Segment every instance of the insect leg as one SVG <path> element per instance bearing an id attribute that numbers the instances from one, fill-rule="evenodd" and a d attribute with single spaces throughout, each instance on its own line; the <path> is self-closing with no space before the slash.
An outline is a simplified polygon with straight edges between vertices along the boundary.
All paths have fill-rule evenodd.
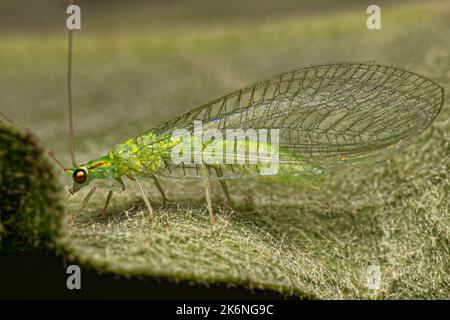
<path id="1" fill-rule="evenodd" d="M 163 189 L 159 181 L 159 180 L 156 175 L 153 175 L 153 177 L 155 184 L 158 189 L 160 193 L 163 198 L 164 204 L 165 205 L 167 201 L 167 198 Z"/>
<path id="2" fill-rule="evenodd" d="M 83 200 L 83 201 L 79 209 L 71 216 L 70 221 L 71 222 L 73 222 L 75 218 L 79 216 L 87 204 L 89 200 L 96 190 L 98 186 L 96 183 L 91 189 Z"/>
<path id="3" fill-rule="evenodd" d="M 201 166 L 202 173 L 204 176 L 204 180 L 203 178 L 205 189 L 205 193 L 207 204 L 208 212 L 209 210 L 211 224 L 215 224 L 215 220 L 212 209 L 211 191 L 211 187 L 209 178 L 208 173 L 206 167 L 206 166 L 202 161 Z"/>
<path id="4" fill-rule="evenodd" d="M 149 199 L 142 185 L 142 184 L 138 178 L 139 177 L 134 177 L 139 186 L 141 191 L 143 195 L 144 201 L 149 211 L 150 215 L 150 223 L 153 223 L 154 221 L 154 212 Z"/>
<path id="5" fill-rule="evenodd" d="M 232 202 L 226 183 L 224 179 L 219 178 L 219 181 L 229 204 L 233 203 Z M 221 168 L 219 167 L 213 166 L 215 170 L 218 177 L 223 177 L 223 172 Z"/>
<path id="6" fill-rule="evenodd" d="M 122 192 L 123 190 L 124 192 L 126 188 L 124 183 L 121 178 L 116 178 L 115 180 L 120 184 Z"/>
<path id="7" fill-rule="evenodd" d="M 106 211 L 111 199 L 112 195 L 113 195 L 113 191 L 109 191 L 104 207 L 101 214 L 104 215 L 106 214 Z"/>

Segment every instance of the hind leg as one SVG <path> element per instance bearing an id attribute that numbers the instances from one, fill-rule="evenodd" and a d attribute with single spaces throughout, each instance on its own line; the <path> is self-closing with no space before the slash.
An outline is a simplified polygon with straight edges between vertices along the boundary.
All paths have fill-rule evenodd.
<path id="1" fill-rule="evenodd" d="M 206 167 L 206 166 L 203 162 L 201 165 L 201 170 L 204 177 L 203 182 L 204 182 L 205 192 L 205 196 L 206 198 L 208 211 L 210 216 L 210 220 L 211 224 L 215 224 L 215 219 L 213 213 L 212 207 L 211 190 L 210 180 L 208 174 Z"/>
<path id="2" fill-rule="evenodd" d="M 214 169 L 219 179 L 219 182 L 226 197 L 228 204 L 231 205 L 232 203 L 232 202 L 227 185 L 225 179 L 220 178 L 221 177 L 223 177 L 223 172 L 221 168 L 219 167 L 214 166 Z"/>
<path id="3" fill-rule="evenodd" d="M 160 193 L 163 199 L 164 205 L 166 205 L 167 201 L 168 201 L 165 193 L 159 181 L 159 180 L 156 175 L 153 175 L 154 182 Z"/>

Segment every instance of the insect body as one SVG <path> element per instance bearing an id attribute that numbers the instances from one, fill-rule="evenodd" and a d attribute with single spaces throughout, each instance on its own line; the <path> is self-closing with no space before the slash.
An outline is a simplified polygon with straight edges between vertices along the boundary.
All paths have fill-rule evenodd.
<path id="1" fill-rule="evenodd" d="M 252 177 L 315 188 L 323 181 L 326 171 L 337 166 L 379 160 L 408 145 L 428 127 L 439 112 L 443 102 L 443 89 L 432 81 L 411 72 L 376 64 L 330 64 L 309 67 L 283 74 L 266 81 L 259 82 L 189 111 L 154 129 L 116 145 L 107 155 L 66 171 L 74 177 L 73 193 L 90 184 L 94 185 L 82 205 L 80 212 L 98 186 L 109 188 L 108 202 L 113 192 L 126 189 L 122 178 L 127 177 L 139 184 L 146 203 L 153 218 L 153 210 L 140 182 L 141 178 L 152 178 L 164 197 L 158 177 L 166 177 L 178 179 L 204 179 L 208 208 L 212 219 L 210 179 L 218 179 L 227 196 L 226 180 Z"/>

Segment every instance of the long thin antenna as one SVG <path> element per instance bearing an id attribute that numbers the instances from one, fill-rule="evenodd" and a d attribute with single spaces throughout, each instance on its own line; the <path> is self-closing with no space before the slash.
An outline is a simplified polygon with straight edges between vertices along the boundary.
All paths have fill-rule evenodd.
<path id="1" fill-rule="evenodd" d="M 5 113 L 0 112 L 0 118 L 2 118 L 7 122 L 13 125 L 16 125 L 17 126 L 14 121 L 12 121 L 9 117 L 4 114 Z"/>
<path id="2" fill-rule="evenodd" d="M 56 158 L 53 151 L 52 150 L 48 152 L 48 156 L 59 166 L 62 170 L 67 171 L 67 170 L 57 158 L 56 160 Z"/>
<path id="3" fill-rule="evenodd" d="M 68 106 L 69 128 L 69 134 L 70 150 L 71 160 L 74 167 L 78 167 L 77 166 L 75 158 L 74 145 L 74 128 L 72 100 L 72 50 L 73 34 L 73 30 L 69 28 L 68 31 L 68 71 L 67 78 L 68 100 Z M 69 0 L 69 5 L 73 5 L 73 0 Z"/>

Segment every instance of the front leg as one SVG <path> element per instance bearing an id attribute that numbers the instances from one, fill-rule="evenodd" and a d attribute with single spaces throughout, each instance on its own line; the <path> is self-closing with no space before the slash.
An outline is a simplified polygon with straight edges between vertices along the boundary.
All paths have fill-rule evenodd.
<path id="1" fill-rule="evenodd" d="M 73 223 L 75 218 L 79 216 L 86 206 L 92 196 L 95 192 L 98 186 L 98 184 L 95 184 L 91 189 L 83 200 L 83 201 L 80 207 L 71 217 L 69 221 L 71 222 L 69 223 Z"/>

